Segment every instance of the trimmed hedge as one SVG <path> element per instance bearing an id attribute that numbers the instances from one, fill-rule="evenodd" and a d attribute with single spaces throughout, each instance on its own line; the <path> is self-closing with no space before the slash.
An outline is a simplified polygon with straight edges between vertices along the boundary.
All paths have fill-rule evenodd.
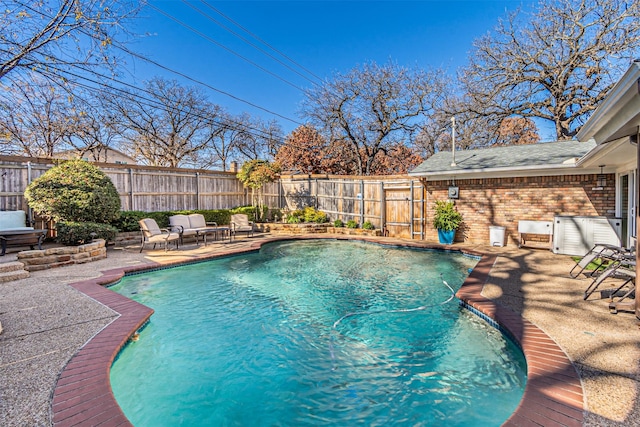
<path id="1" fill-rule="evenodd" d="M 64 245 L 71 246 L 75 246 L 88 243 L 95 239 L 103 239 L 107 241 L 114 239 L 118 231 L 115 227 L 107 224 L 86 222 L 58 222 L 56 225 L 57 234 L 56 241 Z"/>
<path id="2" fill-rule="evenodd" d="M 169 227 L 169 217 L 178 214 L 184 214 L 186 215 L 194 213 L 202 214 L 207 222 L 215 222 L 219 225 L 226 225 L 230 223 L 231 214 L 240 213 L 248 215 L 250 221 L 255 221 L 255 208 L 250 206 L 236 208 L 229 210 L 225 209 L 217 210 L 187 210 L 165 211 L 154 212 L 134 211 L 122 211 L 117 219 L 110 223 L 121 232 L 139 231 L 140 227 L 138 221 L 144 218 L 150 218 L 155 219 L 161 229 Z"/>

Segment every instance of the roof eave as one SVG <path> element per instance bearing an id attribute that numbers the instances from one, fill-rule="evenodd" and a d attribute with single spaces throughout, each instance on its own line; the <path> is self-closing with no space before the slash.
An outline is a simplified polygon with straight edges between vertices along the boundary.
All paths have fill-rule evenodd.
<path id="1" fill-rule="evenodd" d="M 441 180 L 453 177 L 462 179 L 469 178 L 494 178 L 524 176 L 552 176 L 568 174 L 570 175 L 577 174 L 597 172 L 597 169 L 590 169 L 578 167 L 577 163 L 572 164 L 552 165 L 540 165 L 517 167 L 518 168 L 511 167 L 479 169 L 450 170 L 433 172 L 411 172 L 407 175 L 414 177 L 425 178 L 428 180 Z"/>

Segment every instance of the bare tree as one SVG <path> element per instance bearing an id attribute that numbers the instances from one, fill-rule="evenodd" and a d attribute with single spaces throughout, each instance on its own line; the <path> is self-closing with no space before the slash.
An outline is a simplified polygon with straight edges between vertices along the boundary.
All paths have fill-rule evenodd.
<path id="1" fill-rule="evenodd" d="M 239 134 L 238 150 L 243 160 L 249 160 L 270 159 L 274 157 L 278 147 L 282 142 L 283 138 L 281 126 L 275 121 L 265 121 L 259 118 L 251 116 L 245 113 L 235 118 L 235 125 L 244 130 Z"/>
<path id="2" fill-rule="evenodd" d="M 94 161 L 109 162 L 109 149 L 117 147 L 120 140 L 118 128 L 118 121 L 115 114 L 109 110 L 109 104 L 103 100 L 108 99 L 108 94 L 98 92 L 97 96 L 88 93 L 84 96 L 75 96 L 73 103 L 73 111 L 72 130 L 66 137 L 67 142 L 77 153 L 81 157 L 87 157 Z"/>
<path id="3" fill-rule="evenodd" d="M 574 136 L 585 121 L 616 82 L 640 47 L 640 3 L 636 0 L 542 0 L 530 15 L 517 11 L 500 22 L 493 32 L 475 42 L 469 65 L 460 73 L 460 81 L 466 93 L 464 102 L 467 111 L 477 117 L 497 117 L 493 122 L 499 124 L 506 117 L 515 116 L 546 119 L 554 123 L 558 139 L 568 139 Z"/>
<path id="4" fill-rule="evenodd" d="M 373 162 L 379 153 L 383 153 L 390 147 L 402 141 L 409 140 L 418 127 L 421 117 L 433 112 L 441 98 L 445 85 L 445 81 L 441 73 L 412 70 L 391 63 L 381 66 L 371 62 L 344 75 L 337 74 L 333 80 L 309 90 L 302 111 L 318 129 L 324 129 L 332 141 L 345 141 L 356 161 L 356 173 L 360 175 L 371 175 Z"/>
<path id="5" fill-rule="evenodd" d="M 193 164 L 199 163 L 197 157 L 200 151 L 206 147 L 211 137 L 207 129 L 218 113 L 217 108 L 208 103 L 202 93 L 194 88 L 181 86 L 175 81 L 168 81 L 161 78 L 155 78 L 146 83 L 146 90 L 142 93 L 115 96 L 110 99 L 112 107 L 118 116 L 120 133 L 123 139 L 123 144 L 132 155 L 151 165 L 158 166 L 178 167 L 186 163 Z"/>
<path id="6" fill-rule="evenodd" d="M 134 1 L 94 0 L 79 1 L 74 0 L 40 1 L 0 0 L 0 75 L 1 81 L 13 71 L 22 70 L 51 77 L 78 65 L 89 67 L 114 65 L 116 56 L 108 51 L 113 43 L 123 35 L 125 22 L 134 17 L 140 5 Z"/>
<path id="7" fill-rule="evenodd" d="M 66 142 L 73 131 L 73 124 L 75 120 L 75 114 L 67 94 L 58 87 L 40 79 L 29 83 L 18 80 L 7 86 L 0 84 L 0 130 L 1 150 L 5 154 L 25 155 L 35 157 L 52 157 L 56 152 L 67 148 Z"/>
<path id="8" fill-rule="evenodd" d="M 244 142 L 247 129 L 232 116 L 228 113 L 223 111 L 218 116 L 217 120 L 208 124 L 208 142 L 205 148 L 200 155 L 201 167 L 206 168 L 218 168 L 223 171 L 227 171 L 232 160 L 237 159 L 240 155 L 238 149 L 239 145 Z"/>

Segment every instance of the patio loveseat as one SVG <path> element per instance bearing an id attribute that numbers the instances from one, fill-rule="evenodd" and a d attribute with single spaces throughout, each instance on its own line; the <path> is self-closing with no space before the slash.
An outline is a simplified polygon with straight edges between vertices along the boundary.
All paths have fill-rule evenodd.
<path id="1" fill-rule="evenodd" d="M 42 249 L 41 245 L 46 235 L 46 230 L 40 229 L 35 229 L 31 226 L 27 226 L 26 211 L 19 210 L 17 211 L 0 211 L 0 242 L 2 250 L 0 256 L 4 256 L 8 246 L 16 247 L 23 246 L 28 246 L 33 250 L 37 244 L 38 249 Z"/>
<path id="2" fill-rule="evenodd" d="M 206 246 L 207 241 L 206 240 L 208 234 L 213 234 L 217 240 L 218 233 L 223 233 L 229 228 L 219 227 L 216 222 L 207 222 L 202 214 L 192 214 L 188 215 L 180 214 L 169 216 L 170 228 L 174 231 L 178 232 L 180 236 L 180 242 L 183 243 L 184 237 L 194 236 L 197 246 L 201 235 Z"/>

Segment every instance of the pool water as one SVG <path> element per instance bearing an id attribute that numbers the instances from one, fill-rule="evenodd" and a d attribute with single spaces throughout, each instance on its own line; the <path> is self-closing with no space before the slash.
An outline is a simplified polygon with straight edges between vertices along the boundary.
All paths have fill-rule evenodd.
<path id="1" fill-rule="evenodd" d="M 111 382 L 116 399 L 131 422 L 137 426 L 420 426 L 424 425 L 499 426 L 509 417 L 521 400 L 526 380 L 526 366 L 521 351 L 499 332 L 460 306 L 445 283 L 457 290 L 478 260 L 461 255 L 436 251 L 403 249 L 360 242 L 323 240 L 270 243 L 258 252 L 125 277 L 112 289 L 156 310 L 138 340 L 127 345 L 111 368 Z"/>

